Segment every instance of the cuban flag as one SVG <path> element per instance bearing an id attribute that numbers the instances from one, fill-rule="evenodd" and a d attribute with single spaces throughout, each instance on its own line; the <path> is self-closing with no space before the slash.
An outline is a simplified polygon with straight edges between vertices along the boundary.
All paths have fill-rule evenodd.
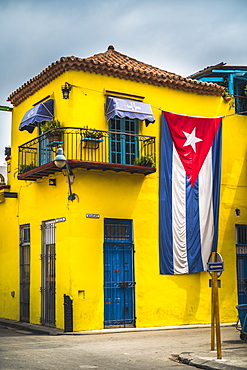
<path id="1" fill-rule="evenodd" d="M 160 151 L 160 274 L 187 274 L 207 271 L 207 263 L 211 253 L 217 250 L 219 201 L 220 190 L 221 154 L 221 117 L 213 118 L 206 118 L 187 116 L 162 111 L 162 121 Z"/>

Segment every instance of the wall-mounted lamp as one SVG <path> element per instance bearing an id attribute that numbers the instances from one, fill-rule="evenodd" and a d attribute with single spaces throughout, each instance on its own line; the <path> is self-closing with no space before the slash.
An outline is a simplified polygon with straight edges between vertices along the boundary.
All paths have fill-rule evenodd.
<path id="1" fill-rule="evenodd" d="M 241 212 L 239 208 L 237 207 L 235 210 L 235 215 L 236 217 L 240 217 Z"/>
<path id="2" fill-rule="evenodd" d="M 63 96 L 63 99 L 69 99 L 69 94 L 73 85 L 72 85 L 67 82 L 65 82 L 65 86 L 64 84 L 61 88 Z"/>
<path id="3" fill-rule="evenodd" d="M 70 168 L 67 160 L 65 156 L 64 155 L 63 150 L 61 146 L 59 146 L 56 152 L 56 156 L 54 160 L 55 165 L 59 168 L 64 168 L 62 167 L 66 166 L 67 175 L 67 179 L 69 186 L 69 195 L 68 200 L 70 200 L 72 201 L 76 199 L 76 194 L 72 193 L 71 183 L 71 177 L 73 174 L 72 170 Z"/>

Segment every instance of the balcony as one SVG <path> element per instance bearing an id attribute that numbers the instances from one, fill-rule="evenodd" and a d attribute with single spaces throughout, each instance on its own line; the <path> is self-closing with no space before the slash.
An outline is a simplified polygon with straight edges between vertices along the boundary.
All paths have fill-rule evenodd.
<path id="1" fill-rule="evenodd" d="M 18 180 L 22 180 L 35 181 L 45 176 L 63 171 L 54 165 L 57 147 L 61 145 L 68 162 L 71 169 L 78 168 L 100 170 L 104 171 L 109 170 L 119 172 L 137 173 L 147 175 L 156 172 L 155 163 L 155 137 L 117 132 L 106 131 L 73 127 L 67 127 L 60 129 L 56 129 L 41 135 L 19 146 Z"/>

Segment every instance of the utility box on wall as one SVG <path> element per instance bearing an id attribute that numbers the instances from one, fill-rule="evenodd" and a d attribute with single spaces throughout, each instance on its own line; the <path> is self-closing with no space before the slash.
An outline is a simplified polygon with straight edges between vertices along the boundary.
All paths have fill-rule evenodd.
<path id="1" fill-rule="evenodd" d="M 64 332 L 73 332 L 73 302 L 71 298 L 67 295 L 64 294 Z"/>

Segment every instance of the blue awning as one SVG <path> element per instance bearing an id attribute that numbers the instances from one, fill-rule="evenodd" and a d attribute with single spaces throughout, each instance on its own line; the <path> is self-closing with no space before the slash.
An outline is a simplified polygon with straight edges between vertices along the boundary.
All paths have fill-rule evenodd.
<path id="1" fill-rule="evenodd" d="M 132 100 L 123 99 L 112 97 L 107 97 L 106 104 L 106 117 L 108 122 L 110 118 L 117 116 L 121 118 L 127 117 L 132 119 L 136 118 L 140 120 L 145 120 L 147 125 L 154 122 L 155 120 L 150 104 Z"/>
<path id="2" fill-rule="evenodd" d="M 19 129 L 21 131 L 26 130 L 30 133 L 32 133 L 39 122 L 50 120 L 53 120 L 54 116 L 54 99 L 50 99 L 46 101 L 35 106 L 26 112 L 20 124 Z"/>

